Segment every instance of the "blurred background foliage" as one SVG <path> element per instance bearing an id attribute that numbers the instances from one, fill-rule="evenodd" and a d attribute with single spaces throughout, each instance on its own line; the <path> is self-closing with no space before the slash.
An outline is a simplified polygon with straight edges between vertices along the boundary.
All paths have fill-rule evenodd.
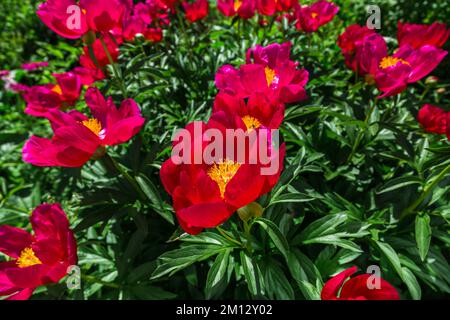
<path id="1" fill-rule="evenodd" d="M 152 44 L 139 40 L 121 47 L 120 67 L 126 80 L 128 93 L 138 102 L 147 121 L 144 130 L 129 143 L 111 149 L 110 154 L 137 179 L 145 197 L 139 196 L 117 172 L 107 158 L 89 164 L 80 169 L 36 168 L 21 161 L 21 149 L 25 140 L 32 134 L 48 137 L 51 132 L 46 122 L 23 114 L 24 104 L 21 96 L 0 90 L 0 224 L 28 227 L 28 215 L 41 202 L 60 202 L 70 217 L 79 245 L 79 262 L 83 276 L 82 290 L 67 291 L 64 283 L 39 289 L 33 298 L 162 299 L 183 298 L 187 299 L 228 298 L 318 299 L 323 284 L 332 275 L 352 265 L 358 265 L 363 272 L 371 264 L 381 265 L 382 276 L 398 288 L 402 298 L 442 298 L 450 295 L 449 238 L 450 200 L 450 176 L 441 182 L 413 215 L 398 219 L 401 214 L 450 160 L 450 146 L 444 137 L 425 134 L 416 122 L 417 111 L 423 103 L 433 103 L 449 110 L 449 93 L 448 56 L 433 74 L 439 77 L 438 83 L 419 82 L 397 97 L 381 100 L 367 127 L 362 121 L 376 93 L 374 89 L 356 80 L 352 72 L 346 69 L 336 41 L 339 34 L 351 23 L 364 24 L 367 17 L 365 1 L 338 1 L 340 12 L 331 23 L 320 28 L 310 39 L 287 24 L 274 24 L 270 30 L 259 27 L 257 18 L 241 23 L 220 15 L 211 2 L 210 16 L 195 24 L 173 18 L 162 43 Z M 279 183 L 272 192 L 258 200 L 265 209 L 263 218 L 252 220 L 253 251 L 249 252 L 239 245 L 246 241 L 242 231 L 242 223 L 235 214 L 223 227 L 226 233 L 212 229 L 196 237 L 183 235 L 174 218 L 170 200 L 159 181 L 159 166 L 170 155 L 170 138 L 173 131 L 191 121 L 207 119 L 215 96 L 214 74 L 222 64 L 243 64 L 246 49 L 256 44 L 288 41 L 293 43 L 292 60 L 297 61 L 311 73 L 307 89 L 310 98 L 302 103 L 289 105 L 281 131 L 288 147 L 285 168 Z M 51 80 L 51 73 L 67 71 L 76 66 L 82 43 L 60 38 L 45 27 L 34 14 L 39 1 L 0 0 L 0 69 L 18 69 L 23 62 L 48 60 L 50 67 L 28 73 L 18 70 L 15 77 L 23 84 L 42 84 Z M 397 21 L 424 23 L 449 20 L 449 6 L 447 1 L 427 1 L 387 0 L 373 2 L 382 8 L 382 28 L 379 32 L 388 38 L 391 50 L 395 49 Z M 119 88 L 105 81 L 99 85 L 105 95 L 112 95 L 117 103 L 122 99 Z M 366 132 L 353 160 L 346 161 L 359 130 Z M 76 108 L 86 112 L 86 105 L 81 101 Z"/>

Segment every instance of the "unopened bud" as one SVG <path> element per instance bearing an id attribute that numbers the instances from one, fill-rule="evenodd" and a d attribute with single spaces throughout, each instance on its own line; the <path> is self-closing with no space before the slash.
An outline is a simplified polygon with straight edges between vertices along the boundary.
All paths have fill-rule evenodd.
<path id="1" fill-rule="evenodd" d="M 237 211 L 239 216 L 242 221 L 247 221 L 253 218 L 262 216 L 263 212 L 263 208 L 260 204 L 256 202 L 252 202 L 252 203 L 238 209 Z"/>

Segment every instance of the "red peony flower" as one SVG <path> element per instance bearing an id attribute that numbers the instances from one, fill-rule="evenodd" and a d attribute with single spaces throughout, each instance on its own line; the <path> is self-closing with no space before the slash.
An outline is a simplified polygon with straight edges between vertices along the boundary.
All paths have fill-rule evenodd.
<path id="1" fill-rule="evenodd" d="M 204 18 L 208 15 L 209 11 L 209 7 L 208 0 L 197 0 L 191 3 L 190 3 L 186 1 L 183 2 L 182 5 L 185 11 L 186 19 L 191 22 L 194 22 L 200 20 Z"/>
<path id="2" fill-rule="evenodd" d="M 238 15 L 244 19 L 249 19 L 253 17 L 255 13 L 256 7 L 256 0 L 217 0 L 217 7 L 220 12 L 226 16 L 233 16 Z"/>
<path id="3" fill-rule="evenodd" d="M 418 49 L 414 49 L 408 45 L 404 45 L 392 56 L 385 57 L 380 61 L 378 70 L 375 75 L 375 79 L 378 89 L 384 93 L 379 97 L 381 98 L 394 95 L 399 93 L 404 90 L 409 83 L 413 83 L 420 80 L 434 70 L 447 54 L 448 52 L 430 45 L 423 46 Z"/>
<path id="4" fill-rule="evenodd" d="M 346 280 L 358 270 L 356 266 L 354 266 L 338 274 L 327 281 L 323 287 L 321 294 L 322 300 L 399 300 L 399 294 L 393 286 L 382 278 L 378 279 L 380 282 L 380 288 L 369 289 L 368 284 L 368 279 L 374 275 L 368 274 L 364 274 L 353 277 L 346 281 Z"/>
<path id="5" fill-rule="evenodd" d="M 145 39 L 154 42 L 158 42 L 162 41 L 163 36 L 162 29 L 160 28 L 147 28 L 144 33 L 144 35 Z"/>
<path id="6" fill-rule="evenodd" d="M 397 34 L 398 44 L 400 47 L 404 45 L 409 45 L 415 49 L 417 49 L 425 45 L 432 45 L 439 48 L 443 47 L 448 38 L 450 34 L 450 29 L 447 29 L 445 23 L 440 23 L 436 22 L 430 25 L 415 24 L 403 23 L 399 21 L 398 24 L 398 30 Z"/>
<path id="7" fill-rule="evenodd" d="M 418 49 L 414 49 L 408 45 L 401 46 L 392 56 L 388 56 L 388 51 L 386 43 L 383 37 L 376 33 L 370 33 L 355 41 L 346 41 L 350 38 L 349 33 L 345 37 L 343 33 L 340 43 L 343 49 L 343 53 L 352 52 L 354 42 L 354 52 L 351 58 L 345 62 L 349 67 L 365 76 L 367 82 L 371 84 L 376 83 L 377 87 L 382 93 L 379 98 L 391 96 L 400 93 L 406 88 L 409 83 L 413 83 L 421 79 L 430 73 L 442 60 L 446 56 L 447 52 L 436 47 L 427 45 L 423 46 Z"/>
<path id="8" fill-rule="evenodd" d="M 31 63 L 26 63 L 21 65 L 21 67 L 23 70 L 32 71 L 37 69 L 39 68 L 46 67 L 50 64 L 47 62 L 29 62 Z"/>
<path id="9" fill-rule="evenodd" d="M 129 41 L 133 40 L 136 36 L 136 35 L 141 34 L 143 35 L 146 29 L 146 24 L 140 17 L 136 16 L 132 16 L 125 20 L 124 23 L 123 29 L 122 36 L 124 40 Z"/>
<path id="10" fill-rule="evenodd" d="M 228 128 L 242 129 L 246 131 L 248 130 L 261 128 L 268 129 L 278 129 L 284 118 L 284 114 L 285 108 L 283 104 L 279 103 L 276 105 L 271 104 L 264 94 L 256 93 L 250 96 L 247 102 L 243 99 L 224 93 L 219 93 L 215 99 L 211 119 L 221 123 Z"/>
<path id="11" fill-rule="evenodd" d="M 74 105 L 80 96 L 82 84 L 79 76 L 72 72 L 68 72 L 60 74 L 54 74 L 57 84 L 50 84 L 43 86 L 35 86 L 28 88 L 24 93 L 24 98 L 27 103 L 25 113 L 34 116 L 40 117 L 45 116 L 47 112 L 51 109 L 66 108 Z"/>
<path id="12" fill-rule="evenodd" d="M 7 300 L 25 300 L 29 298 L 37 287 L 51 283 L 56 283 L 67 274 L 67 267 L 77 264 L 77 246 L 73 233 L 70 229 L 67 217 L 59 204 L 44 204 L 39 206 L 32 212 L 30 220 L 34 231 L 33 235 L 22 229 L 4 225 L 0 227 L 0 251 L 13 259 L 6 262 L 0 262 L 0 296 L 8 296 Z"/>
<path id="13" fill-rule="evenodd" d="M 439 134 L 445 134 L 447 130 L 448 116 L 449 112 L 445 112 L 442 108 L 428 104 L 424 104 L 419 111 L 418 116 L 418 121 L 427 132 Z"/>
<path id="14" fill-rule="evenodd" d="M 360 26 L 356 24 L 348 26 L 345 31 L 338 38 L 337 44 L 340 48 L 343 55 L 345 59 L 345 64 L 351 69 L 356 72 L 356 71 L 361 72 L 358 68 L 358 61 L 356 58 L 356 43 L 362 41 L 367 36 L 375 33 L 375 31 L 364 26 Z"/>
<path id="15" fill-rule="evenodd" d="M 53 139 L 40 138 L 33 135 L 25 144 L 23 150 L 23 160 L 36 166 L 48 166 L 79 167 L 83 165 L 90 159 L 95 159 L 103 155 L 105 151 L 105 146 L 112 146 L 126 142 L 139 132 L 144 122 L 137 104 L 131 99 L 124 100 L 118 110 L 110 97 L 107 101 L 96 88 L 89 88 L 86 94 L 86 101 L 94 118 L 89 118 L 76 111 L 66 113 L 53 109 L 48 112 L 46 116 L 51 123 L 54 134 Z"/>
<path id="16" fill-rule="evenodd" d="M 273 44 L 266 47 L 257 46 L 253 49 L 249 50 L 247 54 L 247 64 L 241 65 L 239 70 L 229 65 L 225 65 L 218 70 L 215 80 L 216 85 L 220 91 L 243 98 L 247 98 L 252 94 L 256 92 L 263 93 L 267 95 L 272 103 L 291 103 L 306 99 L 306 92 L 304 88 L 308 80 L 308 72 L 303 69 L 297 69 L 298 63 L 295 63 L 289 59 L 291 45 L 289 41 L 281 45 L 279 44 Z"/>
<path id="17" fill-rule="evenodd" d="M 256 0 L 256 8 L 259 14 L 267 16 L 271 16 L 275 14 L 276 11 L 277 13 L 277 4 L 278 0 Z"/>
<path id="18" fill-rule="evenodd" d="M 108 32 L 121 26 L 123 17 L 130 9 L 130 2 L 127 0 L 80 0 L 79 3 L 75 0 L 49 0 L 39 5 L 37 15 L 52 30 L 63 37 L 73 39 L 79 38 L 89 31 L 100 32 Z"/>
<path id="19" fill-rule="evenodd" d="M 317 31 L 319 27 L 326 24 L 331 21 L 338 12 L 340 8 L 334 4 L 334 3 L 322 0 L 321 0 L 314 3 L 309 6 L 304 6 L 302 7 L 299 5 L 296 6 L 295 14 L 297 18 L 297 22 L 296 25 L 297 29 L 306 32 L 313 32 Z"/>
<path id="20" fill-rule="evenodd" d="M 93 60 L 89 52 L 89 47 L 85 46 L 83 49 L 83 53 L 80 57 L 79 61 L 82 66 L 74 68 L 73 73 L 77 74 L 80 78 L 83 85 L 89 86 L 95 82 L 102 80 L 106 78 L 105 73 L 106 72 L 105 68 L 110 62 L 100 40 L 96 39 L 92 45 L 93 53 L 97 61 L 97 65 Z M 119 49 L 118 44 L 120 43 L 120 39 L 115 38 L 116 42 L 112 39 L 112 35 L 109 34 L 104 37 L 104 41 L 113 61 L 117 61 L 119 54 Z"/>
<path id="21" fill-rule="evenodd" d="M 191 143 L 191 155 L 185 155 L 189 161 L 180 164 L 173 156 L 163 163 L 160 173 L 161 180 L 167 192 L 172 196 L 174 209 L 181 227 L 190 234 L 198 234 L 205 228 L 212 228 L 224 223 L 237 209 L 254 201 L 264 194 L 271 190 L 278 180 L 282 167 L 285 151 L 284 143 L 275 153 L 271 148 L 270 159 L 278 162 L 279 166 L 275 174 L 267 175 L 261 175 L 261 168 L 265 167 L 259 162 L 253 164 L 249 161 L 239 162 L 237 152 L 242 146 L 235 145 L 234 158 L 228 157 L 226 150 L 226 143 L 222 140 L 224 149 L 219 160 L 208 163 L 203 156 L 207 149 L 211 148 L 210 138 L 206 137 L 205 130 L 213 129 L 221 133 L 221 138 L 226 139 L 226 132 L 227 128 L 220 123 L 212 119 L 207 124 L 200 122 L 194 122 L 187 125 L 185 129 L 190 136 L 184 139 L 182 135 L 174 142 L 173 147 L 178 149 L 181 144 Z M 253 145 L 246 148 L 245 158 L 250 159 L 250 150 L 254 151 Z"/>

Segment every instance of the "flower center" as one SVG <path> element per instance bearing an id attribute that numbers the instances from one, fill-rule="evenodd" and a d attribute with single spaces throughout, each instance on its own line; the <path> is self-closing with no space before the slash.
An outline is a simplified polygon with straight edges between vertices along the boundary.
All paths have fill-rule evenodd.
<path id="1" fill-rule="evenodd" d="M 55 85 L 52 89 L 51 91 L 57 93 L 58 95 L 62 95 L 62 90 L 60 86 L 59 85 Z"/>
<path id="2" fill-rule="evenodd" d="M 21 251 L 20 257 L 16 260 L 16 264 L 17 264 L 19 268 L 23 268 L 39 264 L 43 264 L 42 263 L 36 255 L 31 247 L 28 247 Z"/>
<path id="3" fill-rule="evenodd" d="M 391 56 L 387 56 L 382 59 L 379 65 L 380 67 L 380 68 L 384 69 L 395 65 L 399 62 L 406 65 L 410 65 L 409 62 L 406 61 L 402 59 Z"/>
<path id="4" fill-rule="evenodd" d="M 259 128 L 261 125 L 260 121 L 257 119 L 248 115 L 247 115 L 243 117 L 242 120 L 246 126 L 247 127 L 247 131 L 251 131 L 251 130 Z"/>
<path id="5" fill-rule="evenodd" d="M 242 0 L 235 0 L 234 3 L 234 10 L 237 11 L 239 10 L 242 5 Z"/>
<path id="6" fill-rule="evenodd" d="M 269 87 L 272 83 L 276 75 L 276 71 L 266 66 L 265 68 L 265 72 L 266 80 Z"/>
<path id="7" fill-rule="evenodd" d="M 318 13 L 314 12 L 313 13 L 312 11 L 311 16 L 314 20 L 318 15 Z"/>
<path id="8" fill-rule="evenodd" d="M 102 129 L 101 123 L 96 119 L 92 118 L 87 120 L 82 121 L 82 124 L 90 130 L 96 135 L 97 135 L 97 137 Z"/>
<path id="9" fill-rule="evenodd" d="M 81 9 L 81 10 L 83 14 L 87 14 L 87 13 L 86 9 Z"/>
<path id="10" fill-rule="evenodd" d="M 227 159 L 216 164 L 215 162 L 210 168 L 207 173 L 210 178 L 217 183 L 220 191 L 221 197 L 224 198 L 224 194 L 226 189 L 226 187 L 229 182 L 234 176 L 238 170 L 241 164 L 232 161 Z"/>

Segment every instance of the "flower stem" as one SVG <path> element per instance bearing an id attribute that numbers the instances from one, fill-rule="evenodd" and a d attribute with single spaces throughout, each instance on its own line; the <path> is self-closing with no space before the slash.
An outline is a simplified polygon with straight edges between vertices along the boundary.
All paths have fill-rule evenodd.
<path id="1" fill-rule="evenodd" d="M 362 128 L 359 132 L 357 137 L 353 145 L 352 150 L 346 162 L 350 162 L 355 154 L 364 135 L 365 131 L 367 128 L 372 114 L 377 104 L 378 98 L 375 98 L 373 105 L 370 107 L 368 112 L 364 121 L 364 128 Z"/>
<path id="2" fill-rule="evenodd" d="M 128 94 L 125 85 L 124 81 L 121 75 L 115 62 L 114 62 L 105 42 L 103 36 L 99 38 L 103 48 L 111 65 L 113 69 L 114 75 L 118 82 L 124 98 L 128 98 Z"/>
<path id="3" fill-rule="evenodd" d="M 251 232 L 250 234 L 252 224 L 249 224 L 247 221 L 243 221 L 244 232 L 246 240 L 246 246 L 247 250 L 251 253 L 253 251 L 252 247 Z"/>
<path id="4" fill-rule="evenodd" d="M 135 179 L 113 158 L 107 153 L 106 152 L 105 157 L 106 159 L 111 162 L 111 163 L 119 174 L 120 174 L 129 182 L 139 195 L 140 199 L 145 201 L 146 197 L 142 190 L 139 186 Z"/>
<path id="5" fill-rule="evenodd" d="M 216 228 L 219 232 L 221 234 L 228 240 L 240 246 L 240 247 L 244 247 L 244 245 L 239 241 L 233 238 L 224 230 L 219 226 L 216 227 Z"/>
<path id="6" fill-rule="evenodd" d="M 446 176 L 446 174 L 450 172 L 450 164 L 449 164 L 437 175 L 431 183 L 431 184 L 424 188 L 420 196 L 408 207 L 401 212 L 400 216 L 400 220 L 404 219 L 407 216 L 413 213 L 416 208 L 424 201 L 433 190 L 436 185 Z"/>

